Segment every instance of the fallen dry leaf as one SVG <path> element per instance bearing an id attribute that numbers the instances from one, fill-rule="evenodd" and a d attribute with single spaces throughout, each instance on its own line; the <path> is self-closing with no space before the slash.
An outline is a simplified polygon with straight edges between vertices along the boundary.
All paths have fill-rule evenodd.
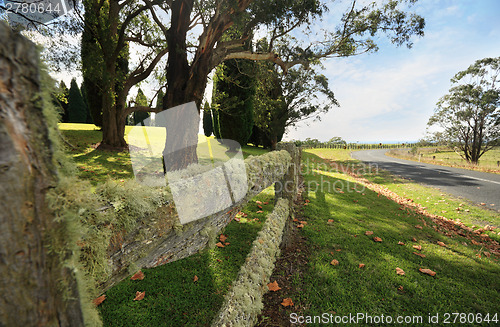
<path id="1" fill-rule="evenodd" d="M 264 213 L 262 212 L 264 211 L 260 210 L 256 212 L 257 214 Z"/>
<path id="2" fill-rule="evenodd" d="M 437 273 L 429 269 L 426 269 L 420 268 L 419 271 L 425 274 L 427 274 L 431 276 L 435 276 L 436 274 Z"/>
<path id="3" fill-rule="evenodd" d="M 372 231 L 366 231 L 365 234 L 366 235 L 368 236 L 373 235 L 374 232 Z"/>
<path id="4" fill-rule="evenodd" d="M 427 257 L 423 254 L 418 252 L 413 252 L 413 254 L 417 255 L 423 258 Z"/>
<path id="5" fill-rule="evenodd" d="M 403 290 L 403 286 L 399 286 L 397 289 L 402 292 Z"/>
<path id="6" fill-rule="evenodd" d="M 332 223 L 335 221 L 332 219 L 328 219 L 328 223 Z"/>
<path id="7" fill-rule="evenodd" d="M 358 267 L 359 268 L 364 268 L 365 266 L 365 264 L 361 263 L 360 263 Z"/>
<path id="8" fill-rule="evenodd" d="M 306 225 L 307 223 L 307 221 L 300 221 L 300 223 Z"/>
<path id="9" fill-rule="evenodd" d="M 277 281 L 273 281 L 275 282 L 269 283 L 267 285 L 269 290 L 274 292 L 279 290 L 281 289 L 278 285 Z"/>
<path id="10" fill-rule="evenodd" d="M 376 242 L 382 242 L 382 239 L 379 237 L 373 237 L 373 240 Z"/>
<path id="11" fill-rule="evenodd" d="M 422 229 L 422 226 L 418 225 L 413 226 L 418 229 Z"/>
<path id="12" fill-rule="evenodd" d="M 216 243 L 216 246 L 220 248 L 223 248 L 224 246 L 221 242 L 217 242 L 219 243 Z"/>
<path id="13" fill-rule="evenodd" d="M 136 295 L 134 299 L 134 301 L 139 301 L 143 299 L 144 299 L 145 295 L 145 290 L 144 292 L 140 292 L 138 291 L 137 290 Z"/>
<path id="14" fill-rule="evenodd" d="M 294 222 L 298 222 L 299 220 L 296 218 L 293 219 Z"/>
<path id="15" fill-rule="evenodd" d="M 293 306 L 293 303 L 291 298 L 285 298 L 281 304 L 282 305 L 285 307 L 292 306 Z"/>
<path id="16" fill-rule="evenodd" d="M 486 251 L 485 253 L 484 251 L 484 255 L 486 255 L 486 257 L 490 258 L 491 254 L 490 253 Z"/>
<path id="17" fill-rule="evenodd" d="M 419 252 L 422 248 L 422 246 L 420 245 L 413 245 L 413 248 L 419 250 Z"/>
<path id="18" fill-rule="evenodd" d="M 225 242 L 227 238 L 227 236 L 223 234 L 221 234 L 219 238 L 219 239 L 221 242 Z"/>
<path id="19" fill-rule="evenodd" d="M 132 276 L 131 276 L 130 280 L 143 280 L 144 278 L 145 277 L 143 272 L 142 271 L 138 271 L 137 273 Z"/>
<path id="20" fill-rule="evenodd" d="M 260 201 L 256 201 L 256 204 L 260 204 L 259 205 L 263 203 Z"/>
<path id="21" fill-rule="evenodd" d="M 414 236 L 411 240 L 414 242 L 417 242 L 417 240 Z"/>
<path id="22" fill-rule="evenodd" d="M 339 261 L 335 259 L 333 259 L 330 264 L 334 266 L 338 265 L 339 263 Z"/>
<path id="23" fill-rule="evenodd" d="M 198 277 L 196 274 L 193 279 L 193 282 L 197 282 L 199 278 Z"/>
<path id="24" fill-rule="evenodd" d="M 227 246 L 231 244 L 229 242 L 225 242 L 224 245 Z"/>
<path id="25" fill-rule="evenodd" d="M 304 226 L 304 224 L 301 224 L 297 225 L 297 228 L 303 228 Z"/>
<path id="26" fill-rule="evenodd" d="M 267 202 L 262 203 L 265 205 L 268 205 L 270 203 L 266 201 Z"/>
<path id="27" fill-rule="evenodd" d="M 399 240 L 398 245 L 405 245 L 405 243 L 404 243 L 400 241 Z"/>
<path id="28" fill-rule="evenodd" d="M 106 298 L 106 295 L 104 294 L 100 296 L 93 300 L 93 302 L 95 306 L 99 306 Z"/>
<path id="29" fill-rule="evenodd" d="M 443 247 L 447 247 L 448 246 L 444 243 L 440 241 L 437 241 L 437 244 Z"/>
<path id="30" fill-rule="evenodd" d="M 264 208 L 260 205 L 258 205 L 256 206 L 260 209 Z"/>
<path id="31" fill-rule="evenodd" d="M 396 273 L 399 275 L 405 275 L 405 273 L 401 268 L 397 267 L 396 269 Z"/>

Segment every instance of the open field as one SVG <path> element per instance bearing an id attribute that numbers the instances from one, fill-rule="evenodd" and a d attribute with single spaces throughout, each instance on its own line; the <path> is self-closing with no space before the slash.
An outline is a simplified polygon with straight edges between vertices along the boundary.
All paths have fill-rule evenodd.
<path id="1" fill-rule="evenodd" d="M 500 147 L 497 147 L 485 153 L 480 159 L 478 165 L 473 165 L 469 164 L 457 153 L 447 148 L 420 148 L 416 151 L 411 151 L 407 149 L 398 149 L 390 150 L 387 154 L 393 157 L 410 160 L 452 167 L 467 169 L 500 174 Z"/>
<path id="2" fill-rule="evenodd" d="M 62 134 L 66 141 L 74 147 L 68 147 L 69 154 L 71 153 L 78 168 L 79 173 L 79 177 L 88 180 L 95 185 L 109 178 L 118 180 L 132 178 L 134 177 L 130 155 L 129 151 L 116 152 L 104 151 L 95 149 L 102 138 L 102 133 L 95 125 L 89 124 L 58 124 Z M 161 154 L 164 146 L 165 134 L 164 128 L 154 127 L 148 127 L 140 128 L 132 126 L 126 126 L 126 140 L 136 147 L 149 152 L 148 143 L 150 144 L 154 157 L 158 158 L 158 166 L 161 167 Z M 264 149 L 259 147 L 244 146 L 242 149 L 244 159 L 250 155 L 258 155 L 268 152 Z M 200 135 L 198 140 L 199 144 L 199 156 L 205 159 L 208 155 L 207 139 L 204 135 Z M 212 149 L 221 148 L 212 136 L 209 138 Z M 147 138 L 143 136 L 147 134 Z"/>

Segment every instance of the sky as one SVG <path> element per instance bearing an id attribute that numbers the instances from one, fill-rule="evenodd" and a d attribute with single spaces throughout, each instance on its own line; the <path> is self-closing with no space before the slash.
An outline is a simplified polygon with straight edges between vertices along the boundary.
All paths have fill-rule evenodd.
<path id="1" fill-rule="evenodd" d="M 458 72 L 465 69 L 479 59 L 500 56 L 500 0 L 420 0 L 412 10 L 426 19 L 425 36 L 421 38 L 414 38 L 413 48 L 397 47 L 386 40 L 380 40 L 378 52 L 347 58 L 334 58 L 326 61 L 323 73 L 330 80 L 330 86 L 340 103 L 340 108 L 333 108 L 317 122 L 302 123 L 286 132 L 285 140 L 311 138 L 326 141 L 337 135 L 349 142 L 369 143 L 417 141 L 425 135 L 428 120 L 434 111 L 436 102 L 447 93 L 451 85 L 449 80 Z"/>

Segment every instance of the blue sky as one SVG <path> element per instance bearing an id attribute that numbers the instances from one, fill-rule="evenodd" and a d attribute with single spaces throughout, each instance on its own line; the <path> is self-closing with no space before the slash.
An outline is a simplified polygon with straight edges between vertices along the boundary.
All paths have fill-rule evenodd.
<path id="1" fill-rule="evenodd" d="M 340 136 L 349 142 L 401 142 L 418 140 L 424 136 L 427 122 L 434 110 L 436 103 L 441 96 L 445 95 L 450 87 L 450 78 L 457 72 L 465 69 L 477 59 L 500 56 L 500 0 L 420 0 L 413 9 L 426 19 L 425 37 L 414 39 L 414 48 L 396 47 L 384 38 L 379 41 L 379 52 L 348 58 L 334 58 L 326 61 L 324 74 L 329 78 L 331 87 L 340 103 L 341 108 L 334 108 L 322 118 L 321 122 L 303 123 L 288 131 L 286 139 L 304 139 L 308 137 L 326 141 L 335 136 Z"/>

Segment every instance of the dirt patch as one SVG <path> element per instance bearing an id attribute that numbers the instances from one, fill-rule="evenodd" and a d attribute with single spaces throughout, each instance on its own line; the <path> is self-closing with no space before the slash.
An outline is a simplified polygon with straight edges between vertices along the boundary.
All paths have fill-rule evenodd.
<path id="1" fill-rule="evenodd" d="M 258 318 L 258 323 L 254 326 L 265 327 L 277 327 L 292 326 L 289 316 L 291 312 L 301 312 L 306 308 L 300 308 L 295 304 L 291 307 L 285 307 L 281 304 L 285 298 L 290 297 L 286 294 L 295 294 L 300 293 L 301 289 L 300 283 L 296 282 L 301 280 L 307 269 L 309 250 L 307 246 L 307 241 L 300 230 L 294 225 L 290 234 L 290 246 L 283 249 L 281 255 L 276 262 L 274 271 L 270 279 L 271 282 L 277 282 L 281 290 L 274 292 L 268 292 L 264 295 L 263 300 L 264 308 Z M 300 194 L 295 204 L 295 217 L 298 221 L 303 220 L 302 209 L 304 205 L 304 201 Z"/>

